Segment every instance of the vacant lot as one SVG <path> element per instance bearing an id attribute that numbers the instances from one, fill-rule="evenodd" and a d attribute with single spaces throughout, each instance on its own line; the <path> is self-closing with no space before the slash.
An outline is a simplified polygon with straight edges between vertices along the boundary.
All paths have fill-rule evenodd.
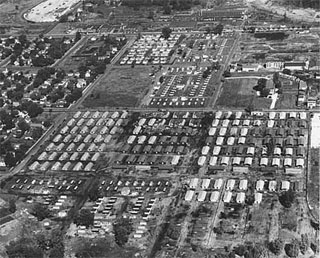
<path id="1" fill-rule="evenodd" d="M 251 105 L 256 109 L 269 108 L 271 103 L 271 99 L 262 98 L 258 98 L 253 88 L 257 83 L 258 80 L 255 78 L 239 78 L 233 79 L 231 78 L 226 80 L 222 87 L 222 92 L 218 99 L 217 104 L 218 107 L 241 108 L 245 108 Z"/>
<path id="2" fill-rule="evenodd" d="M 297 97 L 296 94 L 293 94 L 289 92 L 283 92 L 285 93 L 281 94 L 276 104 L 276 109 L 289 109 L 296 108 Z"/>
<path id="3" fill-rule="evenodd" d="M 115 68 L 111 69 L 110 73 L 105 74 L 101 81 L 96 86 L 94 91 L 88 97 L 82 104 L 86 107 L 103 107 L 107 106 L 112 107 L 133 107 L 138 106 L 140 100 L 147 92 L 148 88 L 151 84 L 151 77 L 149 77 L 149 69 L 146 67 L 141 67 L 133 68 Z"/>

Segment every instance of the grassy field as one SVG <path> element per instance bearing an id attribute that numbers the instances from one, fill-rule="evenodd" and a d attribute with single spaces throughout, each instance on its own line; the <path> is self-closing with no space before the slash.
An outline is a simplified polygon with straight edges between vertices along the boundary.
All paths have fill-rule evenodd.
<path id="1" fill-rule="evenodd" d="M 253 105 L 254 109 L 260 109 L 269 108 L 271 103 L 271 99 L 262 98 L 258 98 L 255 92 L 252 88 L 257 84 L 257 79 L 253 78 L 238 78 L 236 79 L 230 79 L 226 80 L 222 87 L 222 91 L 218 99 L 217 103 L 217 107 L 241 108 L 245 108 L 249 106 L 249 105 Z"/>
<path id="2" fill-rule="evenodd" d="M 319 194 L 319 150 L 318 148 L 314 148 L 312 149 L 311 150 L 311 166 L 309 178 L 308 183 L 308 193 L 309 201 L 313 209 L 313 215 L 319 218 L 319 201 L 320 203 Z"/>
<path id="3" fill-rule="evenodd" d="M 281 94 L 276 104 L 276 109 L 289 109 L 296 108 L 296 103 L 297 99 L 296 94 L 288 93 L 283 92 L 285 93 Z"/>
<path id="4" fill-rule="evenodd" d="M 151 84 L 151 77 L 149 77 L 149 69 L 146 67 L 139 67 L 133 68 L 113 68 L 110 73 L 106 74 L 95 88 L 92 94 L 91 93 L 83 103 L 83 106 L 88 107 L 103 107 L 107 106 L 112 107 L 134 107 L 138 106 L 140 100 L 147 92 L 148 88 Z"/>

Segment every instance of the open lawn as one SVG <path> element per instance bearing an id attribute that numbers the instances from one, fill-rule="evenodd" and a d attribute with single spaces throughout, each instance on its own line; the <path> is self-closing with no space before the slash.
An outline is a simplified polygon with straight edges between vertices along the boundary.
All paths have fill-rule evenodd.
<path id="1" fill-rule="evenodd" d="M 277 101 L 276 105 L 276 109 L 289 109 L 296 108 L 296 104 L 297 98 L 296 94 L 289 93 L 284 92 L 284 93 L 280 95 L 279 99 Z"/>
<path id="2" fill-rule="evenodd" d="M 253 88 L 257 83 L 258 79 L 254 78 L 240 78 L 232 79 L 230 78 L 225 81 L 222 87 L 222 91 L 218 99 L 217 103 L 217 107 L 241 108 L 245 108 L 253 104 L 254 109 L 260 109 L 269 108 L 271 103 L 271 99 L 262 98 L 258 98 Z"/>
<path id="3" fill-rule="evenodd" d="M 88 107 L 103 107 L 107 106 L 112 107 L 135 107 L 139 105 L 139 101 L 147 92 L 148 88 L 151 84 L 151 78 L 149 75 L 150 70 L 146 67 L 139 67 L 133 68 L 115 68 L 111 69 L 110 73 L 104 75 L 102 79 L 99 83 L 95 88 L 92 94 L 91 93 L 83 103 L 83 106 Z"/>

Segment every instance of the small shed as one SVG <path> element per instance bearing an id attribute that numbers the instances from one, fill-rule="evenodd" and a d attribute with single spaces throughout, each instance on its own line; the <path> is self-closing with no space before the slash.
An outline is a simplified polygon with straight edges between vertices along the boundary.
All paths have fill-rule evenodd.
<path id="1" fill-rule="evenodd" d="M 216 181 L 215 179 L 214 185 L 214 189 L 216 189 L 217 190 L 221 188 L 223 184 L 223 179 L 217 179 Z"/>
<path id="2" fill-rule="evenodd" d="M 290 188 L 290 182 L 288 181 L 282 181 L 281 184 L 281 190 L 286 191 L 288 191 Z"/>
<path id="3" fill-rule="evenodd" d="M 264 185 L 265 182 L 262 180 L 258 180 L 256 184 L 256 190 L 259 191 L 263 191 Z"/>
<path id="4" fill-rule="evenodd" d="M 185 201 L 191 201 L 193 197 L 194 193 L 194 191 L 192 190 L 188 190 L 185 196 Z"/>
<path id="5" fill-rule="evenodd" d="M 246 157 L 244 161 L 244 165 L 247 166 L 251 166 L 253 161 L 253 158 L 251 157 Z"/>
<path id="6" fill-rule="evenodd" d="M 245 191 L 247 190 L 248 182 L 249 181 L 245 179 L 241 179 L 243 180 L 240 180 L 239 189 Z"/>
<path id="7" fill-rule="evenodd" d="M 208 178 L 202 180 L 201 188 L 206 189 L 209 187 L 210 183 L 211 180 Z"/>
<path id="8" fill-rule="evenodd" d="M 262 157 L 260 160 L 260 166 L 267 166 L 268 164 L 268 158 L 266 157 Z"/>
<path id="9" fill-rule="evenodd" d="M 277 182 L 274 180 L 270 181 L 269 180 L 269 184 L 268 187 L 269 191 L 274 192 L 276 191 Z"/>
<path id="10" fill-rule="evenodd" d="M 228 191 L 227 191 L 224 193 L 223 202 L 228 203 L 231 201 L 232 196 L 232 192 Z"/>
<path id="11" fill-rule="evenodd" d="M 205 200 L 207 192 L 205 191 L 200 191 L 198 195 L 198 196 L 197 200 L 201 202 L 203 202 Z"/>
<path id="12" fill-rule="evenodd" d="M 222 157 L 221 161 L 221 165 L 228 165 L 230 158 L 231 157 L 225 156 L 223 157 Z"/>
<path id="13" fill-rule="evenodd" d="M 210 158 L 209 165 L 212 166 L 216 166 L 218 158 L 217 156 L 213 156 Z"/>
<path id="14" fill-rule="evenodd" d="M 229 190 L 233 190 L 233 189 L 235 185 L 235 180 L 233 179 L 229 179 L 227 182 L 226 189 Z"/>
<path id="15" fill-rule="evenodd" d="M 272 162 L 272 166 L 277 167 L 281 166 L 280 165 L 280 158 L 273 158 Z"/>
<path id="16" fill-rule="evenodd" d="M 304 159 L 302 158 L 298 158 L 296 161 L 296 167 L 298 167 L 303 168 L 304 166 Z"/>
<path id="17" fill-rule="evenodd" d="M 210 200 L 212 202 L 217 202 L 219 199 L 220 193 L 218 191 L 214 191 L 211 193 Z"/>
<path id="18" fill-rule="evenodd" d="M 198 164 L 199 166 L 203 166 L 205 164 L 206 160 L 206 156 L 200 156 L 198 160 Z"/>
<path id="19" fill-rule="evenodd" d="M 232 161 L 232 165 L 240 165 L 241 159 L 240 157 L 234 157 Z"/>
<path id="20" fill-rule="evenodd" d="M 262 193 L 255 193 L 254 196 L 254 203 L 256 204 L 260 204 L 262 200 Z"/>
<path id="21" fill-rule="evenodd" d="M 199 181 L 199 178 L 192 178 L 189 184 L 189 186 L 191 189 L 195 189 L 198 185 Z"/>
<path id="22" fill-rule="evenodd" d="M 243 192 L 239 192 L 238 194 L 237 192 L 236 201 L 238 203 L 243 203 L 245 200 L 245 193 Z"/>

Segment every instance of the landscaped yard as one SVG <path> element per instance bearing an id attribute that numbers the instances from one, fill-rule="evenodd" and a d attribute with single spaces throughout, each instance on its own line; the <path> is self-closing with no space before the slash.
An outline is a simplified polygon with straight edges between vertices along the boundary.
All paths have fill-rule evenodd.
<path id="1" fill-rule="evenodd" d="M 83 106 L 88 107 L 103 107 L 107 106 L 112 107 L 135 107 L 139 105 L 139 101 L 147 92 L 148 88 L 151 84 L 150 69 L 146 67 L 139 67 L 133 68 L 113 68 L 110 72 L 105 74 L 101 81 L 99 81 L 99 84 L 95 86 L 93 93 L 88 96 L 83 103 Z"/>
<path id="2" fill-rule="evenodd" d="M 233 79 L 231 78 L 226 80 L 222 87 L 222 90 L 217 102 L 217 107 L 240 108 L 245 108 L 251 105 L 254 109 L 258 109 L 269 108 L 271 103 L 271 99 L 263 98 L 258 98 L 253 88 L 257 83 L 258 79 L 254 78 L 241 78 Z"/>

